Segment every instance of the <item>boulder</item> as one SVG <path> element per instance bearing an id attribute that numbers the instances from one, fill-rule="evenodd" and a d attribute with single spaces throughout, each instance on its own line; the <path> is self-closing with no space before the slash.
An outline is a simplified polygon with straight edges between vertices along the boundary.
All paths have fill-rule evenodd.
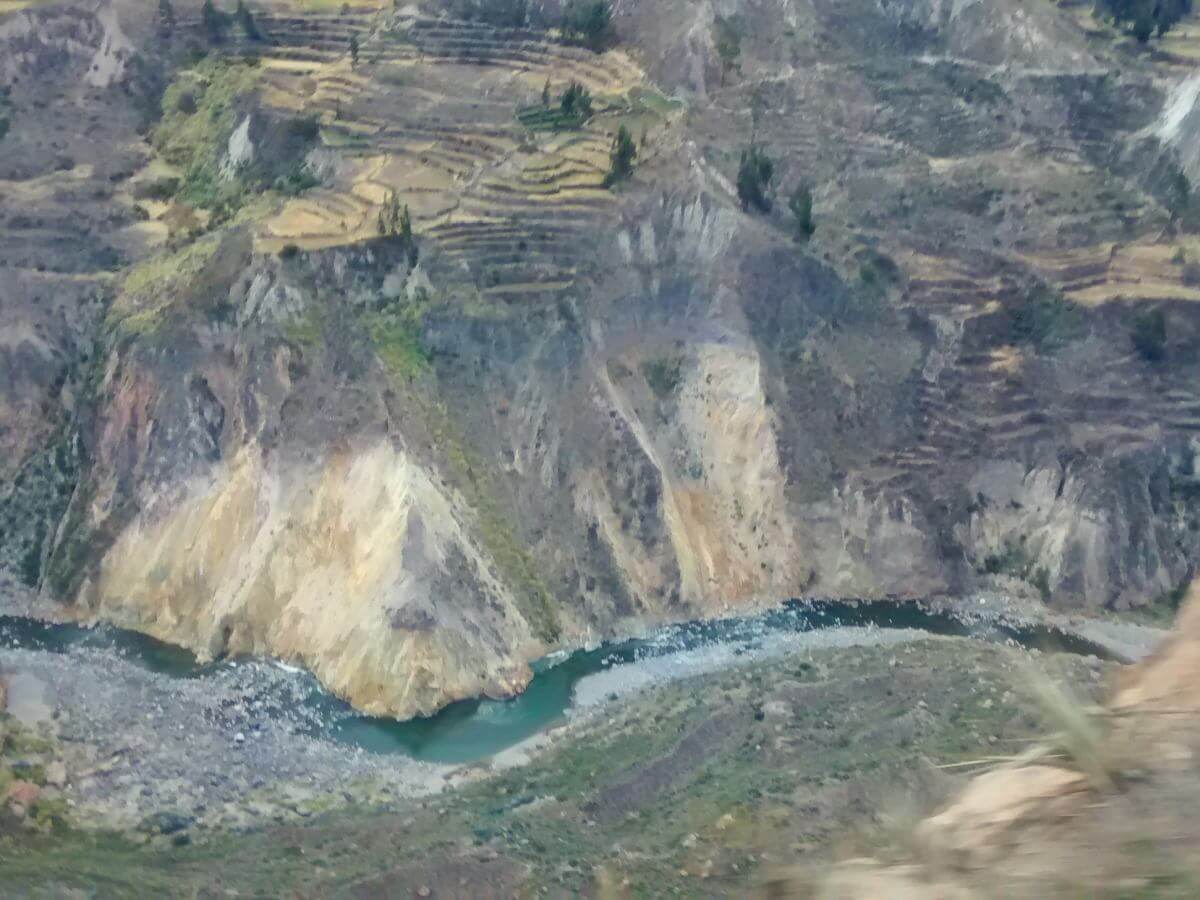
<path id="1" fill-rule="evenodd" d="M 55 760 L 45 766 L 45 781 L 47 785 L 55 787 L 61 787 L 66 784 L 67 777 L 66 768 L 63 762 L 59 760 Z"/>

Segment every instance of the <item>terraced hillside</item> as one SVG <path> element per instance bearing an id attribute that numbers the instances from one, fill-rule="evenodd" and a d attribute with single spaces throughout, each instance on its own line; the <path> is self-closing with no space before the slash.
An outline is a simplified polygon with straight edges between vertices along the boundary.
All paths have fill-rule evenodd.
<path id="1" fill-rule="evenodd" d="M 1195 515 L 1200 246 L 1194 194 L 1200 89 L 1188 62 L 1200 38 L 1197 15 L 1143 46 L 1080 3 L 976 3 L 960 14 L 916 0 L 617 4 L 600 53 L 565 34 L 553 3 L 506 19 L 467 3 L 249 3 L 253 29 L 231 16 L 219 28 L 181 0 L 166 28 L 129 0 L 108 0 L 69 27 L 74 68 L 55 67 L 68 24 L 53 4 L 0 18 L 0 70 L 13 87 L 0 251 L 20 289 L 4 309 L 8 392 L 1 425 L 9 454 L 0 559 L 46 596 L 212 654 L 258 652 L 295 659 L 360 706 L 391 714 L 430 710 L 456 697 L 519 690 L 530 659 L 559 646 L 804 594 L 907 597 L 993 589 L 1059 605 L 1168 606 L 1194 568 L 1200 536 Z M 631 138 L 632 174 L 611 180 L 611 152 L 622 126 Z M 745 188 L 757 158 L 771 162 L 761 201 Z M 812 235 L 792 214 L 812 196 Z"/>
<path id="2" fill-rule="evenodd" d="M 261 14 L 256 19 L 264 40 L 240 43 L 236 51 L 262 60 L 267 104 L 290 113 L 315 117 L 321 123 L 321 143 L 339 156 L 338 173 L 319 188 L 289 202 L 256 231 L 256 247 L 273 253 L 290 244 L 308 251 L 364 241 L 377 236 L 378 211 L 391 190 L 411 209 L 415 231 L 442 252 L 449 270 L 466 272 L 485 297 L 516 298 L 526 293 L 559 293 L 573 285 L 577 266 L 570 249 L 614 211 L 613 197 L 604 185 L 610 145 L 619 125 L 666 128 L 672 106 L 646 86 L 641 72 L 623 51 L 594 52 L 560 43 L 543 32 L 407 14 L 355 11 L 329 15 Z M 557 112 L 558 96 L 573 82 L 592 93 L 594 113 L 580 122 Z M 357 43 L 356 60 L 349 50 L 352 36 Z"/>

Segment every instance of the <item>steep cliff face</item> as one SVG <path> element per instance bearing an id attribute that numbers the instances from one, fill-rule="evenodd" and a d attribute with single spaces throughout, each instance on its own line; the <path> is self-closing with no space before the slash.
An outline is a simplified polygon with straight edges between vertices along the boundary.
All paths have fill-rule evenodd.
<path id="1" fill-rule="evenodd" d="M 371 712 L 427 713 L 456 697 L 513 693 L 529 677 L 526 662 L 549 646 L 524 597 L 516 598 L 496 546 L 479 538 L 479 512 L 439 474 L 432 460 L 432 440 L 420 425 L 394 428 L 390 417 L 440 422 L 415 396 L 396 401 L 364 335 L 346 317 L 353 313 L 321 299 L 335 287 L 350 288 L 349 271 L 387 269 L 368 251 L 322 260 L 340 276 L 250 257 L 243 230 L 225 235 L 192 277 L 208 288 L 188 297 L 185 311 L 169 304 L 152 323 L 125 309 L 87 428 L 89 475 L 77 487 L 50 575 L 54 589 L 76 597 L 79 614 L 102 616 L 212 655 L 267 653 L 305 663 L 329 686 Z M 228 311 L 225 322 L 195 320 L 200 305 Z"/>
<path id="2" fill-rule="evenodd" d="M 1154 135 L 1168 148 L 1177 154 L 1180 166 L 1187 178 L 1194 181 L 1200 173 L 1200 151 L 1196 140 L 1200 133 L 1200 75 L 1193 75 L 1179 81 L 1173 88 L 1154 127 Z"/>
<path id="3" fill-rule="evenodd" d="M 134 211 L 120 201 L 120 184 L 146 156 L 137 134 L 156 86 L 156 73 L 136 60 L 130 36 L 145 37 L 144 27 L 119 22 L 116 11 L 131 6 L 104 2 L 67 7 L 38 5 L 0 17 L 0 564 L 33 582 L 76 476 L 76 452 L 71 421 L 115 271 L 139 255 L 142 241 Z"/>
<path id="4" fill-rule="evenodd" d="M 411 8 L 300 15 L 283 5 L 254 6 L 263 42 L 229 36 L 199 64 L 189 46 L 203 41 L 195 9 L 179 3 L 176 32 L 164 38 L 120 4 L 87 9 L 60 84 L 123 110 L 86 140 L 24 99 L 16 107 L 18 157 L 33 165 L 38 134 L 54 135 L 91 168 L 15 171 L 0 210 L 8 236 L 24 216 L 75 210 L 71 225 L 96 239 L 6 244 L 4 440 L 10 451 L 0 515 L 0 562 L 81 617 L 105 617 L 209 653 L 267 653 L 298 661 L 365 710 L 409 716 L 463 696 L 519 690 L 532 659 L 556 647 L 807 595 L 907 598 L 993 587 L 1064 606 L 1170 604 L 1197 559 L 1192 435 L 1199 429 L 1193 263 L 1200 245 L 1188 231 L 1186 165 L 1160 123 L 1182 120 L 1175 63 L 1087 35 L 1072 5 L 837 2 L 642 5 L 616 10 L 616 46 L 596 54 L 547 31 Z M 42 72 L 63 21 L 47 10 L 1 20 L 28 73 Z M 771 209 L 742 208 L 737 189 L 740 156 L 753 139 L 775 161 Z M 633 178 L 606 182 L 613 136 L 624 125 L 636 138 Z M 788 200 L 802 183 L 813 190 L 816 234 L 799 240 Z M 567 113 L 558 98 L 573 81 L 592 92 L 591 113 Z M 162 124 L 144 140 L 137 131 L 157 105 Z M 51 271 L 61 290 L 33 289 Z"/>

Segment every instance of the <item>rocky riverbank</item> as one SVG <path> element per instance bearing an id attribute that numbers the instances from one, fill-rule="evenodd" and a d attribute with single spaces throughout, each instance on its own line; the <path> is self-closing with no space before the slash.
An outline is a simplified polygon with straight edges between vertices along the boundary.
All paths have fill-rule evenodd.
<path id="1" fill-rule="evenodd" d="M 1056 611 L 1027 596 L 991 592 L 977 594 L 964 598 L 935 600 L 924 604 L 929 610 L 947 612 L 967 623 L 1004 626 L 1020 629 L 1047 628 L 1095 645 L 1116 660 L 1127 664 L 1136 662 L 1148 656 L 1169 634 L 1169 630 L 1115 617 L 1105 618 Z"/>
<path id="2" fill-rule="evenodd" d="M 221 668 L 200 679 L 175 678 L 151 672 L 109 650 L 75 648 L 68 654 L 3 647 L 0 651 L 0 670 L 9 685 L 8 709 L 12 720 L 53 748 L 65 771 L 59 788 L 74 825 L 158 832 L 158 821 L 172 821 L 172 830 L 238 829 L 262 823 L 301 819 L 340 803 L 373 803 L 440 790 L 448 769 L 397 756 L 378 756 L 306 734 L 317 724 L 305 701 L 315 682 L 266 662 L 248 662 Z"/>
<path id="3" fill-rule="evenodd" d="M 756 661 L 791 658 L 828 650 L 908 644 L 930 636 L 920 629 L 835 628 L 767 633 L 750 641 L 720 642 L 638 660 L 584 678 L 577 686 L 566 724 L 503 752 L 488 763 L 462 767 L 422 763 L 399 754 L 376 754 L 329 739 L 316 681 L 306 673 L 263 659 L 217 665 L 196 678 L 156 673 L 112 647 L 73 646 L 68 652 L 22 647 L 0 630 L 0 674 L 8 685 L 8 711 L 12 722 L 40 741 L 55 764 L 57 784 L 36 783 L 74 825 L 154 834 L 193 835 L 296 821 L 336 807 L 386 804 L 434 793 L 528 762 L 574 737 L 617 701 L 627 704 L 635 694 L 683 679 L 695 679 Z M 1139 657 L 1161 632 L 1145 627 L 1083 619 L 1070 620 L 999 598 L 978 597 L 933 607 L 979 625 L 1044 625 L 1089 638 L 1119 659 Z M 0 613 L 38 613 L 27 597 L 11 591 Z"/>
<path id="4" fill-rule="evenodd" d="M 648 683 L 612 702 L 608 695 L 505 766 L 462 768 L 437 795 L 392 797 L 349 803 L 334 798 L 324 813 L 263 820 L 247 829 L 190 827 L 139 846 L 143 838 L 68 831 L 45 837 L 25 833 L 0 844 L 0 868 L 14 896 L 37 896 L 57 887 L 106 885 L 110 892 L 133 898 L 233 890 L 240 895 L 369 896 L 582 896 L 607 880 L 635 896 L 745 896 L 766 870 L 795 858 L 825 859 L 837 840 L 868 841 L 880 825 L 873 812 L 890 798 L 911 798 L 923 806 L 946 795 L 959 770 L 932 767 L 1010 751 L 1050 727 L 1021 689 L 1023 672 L 1032 665 L 1084 695 L 1098 695 L 1113 665 L 1094 658 L 1043 654 L 961 638 L 934 638 L 877 646 L 817 646 L 763 659 L 744 654 L 724 668 Z M 191 752 L 183 741 L 172 747 L 190 767 L 216 759 L 237 769 L 242 749 L 201 736 Z M 292 758 L 313 766 L 318 781 L 331 775 L 320 754 L 298 749 Z M 148 827 L 173 830 L 179 821 L 155 815 Z"/>

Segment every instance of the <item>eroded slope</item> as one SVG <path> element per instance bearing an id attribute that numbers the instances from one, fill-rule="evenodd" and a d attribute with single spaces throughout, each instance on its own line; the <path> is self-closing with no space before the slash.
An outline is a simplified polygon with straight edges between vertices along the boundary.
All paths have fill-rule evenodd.
<path id="1" fill-rule="evenodd" d="M 1194 483 L 1196 246 L 1185 143 L 1190 20 L 1148 52 L 1097 24 L 1081 6 L 798 1 L 779 5 L 655 3 L 616 9 L 616 43 L 600 54 L 564 41 L 548 8 L 519 25 L 467 20 L 441 7 L 253 5 L 258 41 L 233 27 L 197 61 L 208 40 L 197 6 L 179 3 L 173 31 L 125 27 L 126 6 L 96 7 L 138 49 L 99 91 L 113 104 L 137 72 L 160 77 L 157 129 L 93 135 L 96 154 L 122 147 L 138 161 L 93 200 L 137 219 L 114 271 L 81 335 L 101 338 L 93 362 L 71 349 L 61 363 L 9 366 L 31 382 L 12 399 L 3 421 L 17 457 L 4 509 L 7 564 L 80 616 L 102 615 L 211 653 L 261 652 L 297 659 L 358 705 L 406 716 L 470 694 L 518 689 L 528 660 L 556 646 L 805 594 L 905 597 L 995 587 L 1059 605 L 1169 606 L 1195 560 Z M 73 225 L 108 238 L 66 186 L 94 172 L 24 173 L 4 211 L 80 208 Z M 771 211 L 743 211 L 735 189 L 740 153 L 754 140 L 777 163 Z M 611 140 L 624 124 L 639 151 L 632 180 L 606 186 Z M 817 232 L 797 243 L 785 200 L 800 182 L 813 186 Z M 54 30 L 52 12 L 6 17 L 13 47 Z M 1165 316 L 1158 354 L 1139 351 L 1132 338 L 1147 309 Z M 407 208 L 414 237 L 379 234 L 393 199 Z M 590 91 L 590 110 L 570 113 L 559 100 L 574 82 Z M 26 323 L 46 310 L 28 291 L 9 306 Z M 14 324 L 14 353 L 52 357 Z M 12 285 L 43 277 L 32 258 L 18 262 Z M 59 141 L 79 141 L 70 123 L 44 120 Z"/>

